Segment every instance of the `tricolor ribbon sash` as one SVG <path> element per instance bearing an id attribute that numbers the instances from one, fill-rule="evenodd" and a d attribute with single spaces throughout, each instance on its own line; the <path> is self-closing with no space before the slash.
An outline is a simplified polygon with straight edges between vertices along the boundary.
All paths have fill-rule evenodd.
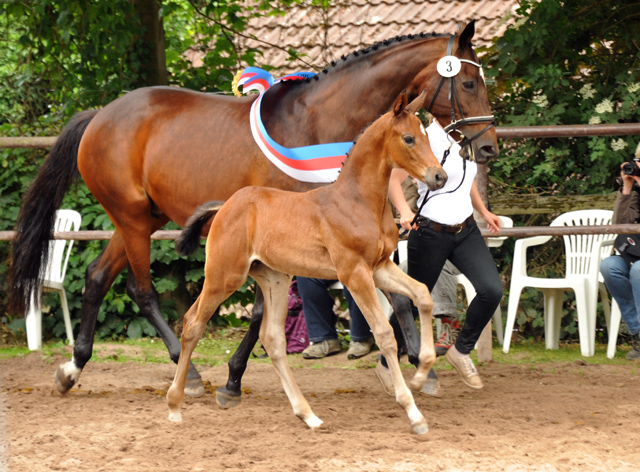
<path id="1" fill-rule="evenodd" d="M 247 68 L 242 74 L 238 83 L 243 85 L 243 91 L 254 90 L 261 91 L 260 95 L 252 104 L 250 115 L 250 122 L 252 134 L 256 143 L 270 161 L 289 176 L 300 181 L 316 183 L 329 183 L 335 181 L 350 149 L 354 146 L 352 142 L 328 143 L 294 148 L 287 148 L 277 143 L 268 135 L 261 118 L 261 104 L 264 93 L 269 86 L 282 80 L 302 80 L 314 75 L 310 73 L 301 73 L 289 75 L 275 82 L 269 73 L 257 68 Z"/>

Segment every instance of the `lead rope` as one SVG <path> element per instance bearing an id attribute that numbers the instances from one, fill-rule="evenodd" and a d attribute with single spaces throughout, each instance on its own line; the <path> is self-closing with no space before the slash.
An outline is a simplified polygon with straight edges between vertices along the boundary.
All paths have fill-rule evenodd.
<path id="1" fill-rule="evenodd" d="M 417 223 L 421 212 L 427 202 L 432 198 L 436 196 L 453 193 L 459 189 L 464 181 L 466 176 L 466 166 L 467 160 L 463 158 L 463 174 L 462 178 L 460 182 L 456 188 L 452 190 L 429 196 L 431 190 L 427 189 L 423 201 L 420 206 L 411 223 L 411 227 L 412 226 Z M 450 152 L 450 149 L 446 149 L 443 155 L 443 159 L 440 165 L 444 165 L 445 161 Z"/>

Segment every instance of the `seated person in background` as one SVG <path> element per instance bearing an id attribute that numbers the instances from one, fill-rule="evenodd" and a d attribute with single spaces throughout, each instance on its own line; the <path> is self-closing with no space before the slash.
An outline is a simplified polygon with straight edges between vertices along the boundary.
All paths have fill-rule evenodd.
<path id="1" fill-rule="evenodd" d="M 631 256 L 623 256 L 618 253 L 602 260 L 600 271 L 603 276 L 606 286 L 619 306 L 623 318 L 631 335 L 631 349 L 625 358 L 629 360 L 640 360 L 640 263 L 634 263 Z M 640 176 L 628 175 L 621 171 L 622 185 L 616 198 L 612 223 L 619 224 L 636 223 L 640 221 L 640 193 L 638 193 L 640 182 Z M 636 159 L 640 159 L 640 143 L 635 152 Z M 632 163 L 640 169 L 640 161 Z M 619 247 L 616 239 L 616 246 Z"/>
<path id="2" fill-rule="evenodd" d="M 329 293 L 328 288 L 338 280 L 297 277 L 297 283 L 303 306 L 303 311 L 307 327 L 310 344 L 302 353 L 304 359 L 318 359 L 341 352 L 341 347 L 336 328 L 336 316 L 333 310 L 334 300 Z M 374 341 L 369 325 L 349 292 L 345 286 L 344 295 L 349 309 L 350 323 L 350 344 L 347 353 L 348 359 L 356 359 L 364 356 L 371 351 Z"/>

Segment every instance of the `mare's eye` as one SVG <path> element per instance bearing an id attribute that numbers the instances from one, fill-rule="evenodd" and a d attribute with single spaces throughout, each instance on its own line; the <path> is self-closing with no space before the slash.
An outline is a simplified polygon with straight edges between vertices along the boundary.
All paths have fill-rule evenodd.
<path id="1" fill-rule="evenodd" d="M 413 145 L 415 142 L 415 140 L 413 136 L 411 135 L 404 135 L 403 138 L 402 138 L 406 145 Z"/>
<path id="2" fill-rule="evenodd" d="M 464 89 L 471 91 L 475 89 L 475 81 L 465 81 L 467 82 L 463 82 L 462 86 L 463 84 Z"/>

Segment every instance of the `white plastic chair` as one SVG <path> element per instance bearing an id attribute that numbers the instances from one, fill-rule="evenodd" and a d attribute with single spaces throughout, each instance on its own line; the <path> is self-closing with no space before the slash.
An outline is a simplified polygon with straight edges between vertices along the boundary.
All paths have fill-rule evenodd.
<path id="1" fill-rule="evenodd" d="M 462 274 L 458 274 L 456 277 L 457 284 L 463 286 L 467 301 L 467 305 L 471 303 L 476 294 L 476 292 L 473 286 L 467 277 Z M 499 343 L 503 343 L 503 331 L 502 314 L 500 306 L 499 304 L 494 313 L 493 320 L 495 325 L 496 337 Z M 504 236 L 500 236 L 498 237 L 487 237 L 487 243 L 488 247 L 500 247 L 508 237 Z M 513 228 L 513 221 L 510 217 L 504 216 L 499 216 L 502 228 Z"/>
<path id="2" fill-rule="evenodd" d="M 620 308 L 614 298 L 612 296 L 610 308 L 608 311 L 608 297 L 605 301 L 603 297 L 603 305 L 607 323 L 608 338 L 607 355 L 608 359 L 614 359 L 617 346 L 617 341 L 620 325 L 622 320 Z M 614 245 L 614 239 L 610 239 L 602 243 L 603 251 L 600 255 L 601 259 L 610 255 L 612 250 L 606 248 Z"/>
<path id="3" fill-rule="evenodd" d="M 597 299 L 598 291 L 607 302 L 603 304 L 608 318 L 608 298 L 605 286 L 599 274 L 600 257 L 607 252 L 603 243 L 616 237 L 610 234 L 564 235 L 566 265 L 564 278 L 545 278 L 531 277 L 527 275 L 527 248 L 548 242 L 553 236 L 535 236 L 517 240 L 515 246 L 506 325 L 503 347 L 503 352 L 508 353 L 512 336 L 518 304 L 522 290 L 526 287 L 540 288 L 544 295 L 545 342 L 547 349 L 558 349 L 564 292 L 570 289 L 575 292 L 578 317 L 578 325 L 582 356 L 593 356 L 595 349 L 595 326 Z M 576 210 L 562 214 L 553 221 L 549 226 L 567 226 L 606 225 L 611 224 L 612 210 Z"/>
<path id="4" fill-rule="evenodd" d="M 70 253 L 73 245 L 73 240 L 50 240 L 49 259 L 46 267 L 43 285 L 43 291 L 57 291 L 60 295 L 67 337 L 70 345 L 74 344 L 72 328 L 65 290 L 63 284 Z M 30 350 L 40 350 L 42 346 L 42 326 L 41 295 L 36 300 L 32 299 L 25 321 L 28 346 Z M 54 226 L 54 231 L 76 231 L 80 229 L 81 221 L 81 216 L 77 211 L 65 209 L 56 211 L 56 220 Z"/>

